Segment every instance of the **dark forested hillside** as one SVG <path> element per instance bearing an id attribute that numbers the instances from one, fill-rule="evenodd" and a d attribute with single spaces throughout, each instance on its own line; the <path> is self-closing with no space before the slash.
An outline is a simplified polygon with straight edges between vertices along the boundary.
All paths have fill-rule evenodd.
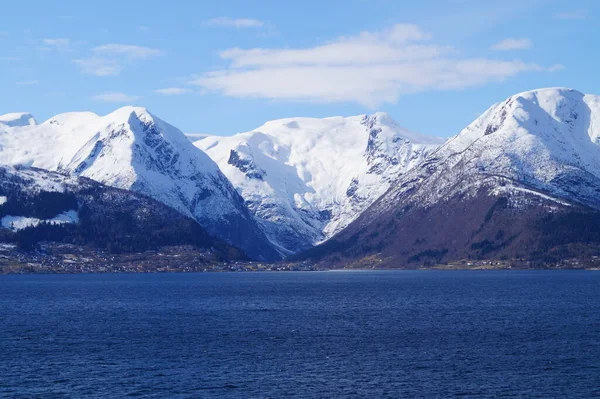
<path id="1" fill-rule="evenodd" d="M 0 168 L 0 195 L 3 199 L 0 209 L 0 218 L 11 217 L 22 217 L 39 219 L 39 224 L 17 229 L 8 225 L 0 229 L 0 241 L 14 243 L 24 250 L 34 248 L 40 241 L 50 241 L 97 247 L 113 253 L 138 252 L 173 245 L 191 245 L 216 251 L 222 259 L 245 259 L 243 252 L 209 235 L 197 222 L 158 202 L 140 194 L 109 187 L 87 179 L 70 177 L 37 169 Z M 76 211 L 78 219 L 76 223 L 57 223 L 50 220 L 56 216 L 68 211 Z"/>
<path id="2" fill-rule="evenodd" d="M 597 210 L 576 204 L 557 204 L 534 195 L 492 196 L 482 191 L 479 195 L 469 198 L 452 198 L 429 207 L 414 207 L 398 205 L 370 220 L 367 214 L 340 234 L 321 245 L 299 255 L 297 259 L 306 259 L 338 267 L 352 265 L 406 268 L 414 268 L 464 260 L 470 261 L 493 260 L 523 260 L 532 265 L 549 265 L 570 258 L 588 259 L 600 253 L 600 214 Z"/>

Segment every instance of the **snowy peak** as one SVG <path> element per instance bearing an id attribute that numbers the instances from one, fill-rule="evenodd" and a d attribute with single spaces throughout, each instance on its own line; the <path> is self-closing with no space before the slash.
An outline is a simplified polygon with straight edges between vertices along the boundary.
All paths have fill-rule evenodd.
<path id="1" fill-rule="evenodd" d="M 429 144 L 438 145 L 444 142 L 444 139 L 425 135 L 404 128 L 398 124 L 396 122 L 390 115 L 384 112 L 378 112 L 371 114 L 366 114 L 362 116 L 361 123 L 371 129 L 375 128 L 386 132 L 393 137 L 394 140 L 403 139 L 411 142 L 415 144 Z"/>
<path id="2" fill-rule="evenodd" d="M 208 137 L 194 143 L 206 152 L 217 164 L 241 194 L 272 242 L 288 254 L 307 248 L 331 236 L 348 224 L 390 187 L 392 181 L 419 162 L 441 144 L 442 140 L 421 135 L 400 127 L 385 112 L 351 117 L 309 118 L 290 118 L 271 121 L 252 131 L 229 137 Z"/>
<path id="3" fill-rule="evenodd" d="M 161 120 L 142 107 L 123 107 L 103 117 L 91 112 L 75 112 L 60 114 L 39 125 L 20 131 L 19 135 L 8 132 L 2 138 L 5 149 L 0 155 L 1 162 L 9 164 L 33 165 L 41 168 L 78 174 L 128 189 L 136 182 L 141 183 L 139 179 L 145 180 L 148 171 L 170 176 L 191 174 L 194 168 L 198 168 L 207 173 L 218 173 L 218 168 L 205 154 L 199 153 L 178 129 Z M 44 145 L 26 145 L 28 139 Z"/>
<path id="4" fill-rule="evenodd" d="M 37 124 L 37 122 L 33 115 L 29 113 L 8 113 L 10 114 L 0 115 L 0 127 L 4 126 L 5 127 L 15 127 L 32 126 Z"/>
<path id="5" fill-rule="evenodd" d="M 598 138 L 600 134 L 600 97 L 585 95 L 574 90 L 559 88 L 550 88 L 521 93 L 493 106 L 480 117 L 445 145 L 439 152 L 447 157 L 461 152 L 463 160 L 471 160 L 480 167 L 506 170 L 506 173 L 531 176 L 535 179 L 547 180 L 558 172 L 547 168 L 553 164 L 559 169 L 563 169 L 567 165 L 579 168 L 600 177 L 600 150 Z"/>
<path id="6" fill-rule="evenodd" d="M 593 142 L 598 139 L 598 129 L 600 122 L 597 115 L 600 108 L 600 97 L 587 95 L 571 89 L 559 88 L 550 88 L 525 92 L 512 96 L 503 102 L 496 104 L 490 108 L 456 137 L 448 142 L 448 146 L 457 151 L 464 150 L 475 141 L 489 135 L 496 134 L 495 141 L 501 144 L 500 138 L 509 136 L 513 138 L 531 135 L 541 138 L 546 138 L 558 141 L 564 140 L 583 139 L 575 136 L 580 133 L 585 133 Z"/>
<path id="7" fill-rule="evenodd" d="M 595 208 L 600 207 L 600 111 L 600 97 L 584 94 L 574 90 L 562 88 L 548 88 L 519 93 L 489 108 L 485 113 L 457 135 L 449 140 L 421 164 L 396 182 L 395 188 L 377 204 L 381 209 L 372 211 L 379 213 L 401 200 L 422 208 L 458 197 L 465 198 L 477 196 L 483 191 L 493 195 L 500 193 L 535 192 L 559 202 L 574 201 Z"/>
<path id="8" fill-rule="evenodd" d="M 390 267 L 423 265 L 468 259 L 529 259 L 536 262 L 579 256 L 587 250 L 596 255 L 598 246 L 597 226 L 600 219 L 600 97 L 562 88 L 548 88 L 520 93 L 494 105 L 467 127 L 394 181 L 391 188 L 344 230 L 311 252 L 315 258 L 347 266 L 356 260 L 362 267 L 376 257 L 385 265 Z"/>
<path id="9" fill-rule="evenodd" d="M 147 195 L 177 210 L 184 215 L 195 219 L 212 234 L 238 246 L 254 258 L 271 259 L 279 256 L 259 229 L 240 196 L 218 167 L 207 155 L 196 148 L 181 131 L 158 118 L 144 108 L 127 106 L 103 116 L 88 112 L 80 112 L 60 114 L 39 125 L 33 126 L 0 130 L 0 164 L 31 166 L 86 177 L 113 187 L 130 190 Z"/>
<path id="10" fill-rule="evenodd" d="M 153 139 L 159 138 L 166 141 L 179 144 L 186 141 L 184 134 L 178 129 L 155 116 L 146 109 L 142 107 L 127 106 L 119 109 L 109 114 L 102 118 L 106 124 L 111 124 L 115 126 L 124 128 L 124 133 L 131 134 L 135 137 L 144 141 L 149 140 L 151 146 Z"/>

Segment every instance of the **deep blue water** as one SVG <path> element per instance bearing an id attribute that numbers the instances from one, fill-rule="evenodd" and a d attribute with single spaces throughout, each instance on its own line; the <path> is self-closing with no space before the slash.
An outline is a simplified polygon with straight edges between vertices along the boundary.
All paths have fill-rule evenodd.
<path id="1" fill-rule="evenodd" d="M 184 398 L 391 397 L 600 397 L 600 271 L 496 271 L 474 272 L 411 271 L 383 272 L 334 272 L 87 275 L 0 276 L 0 397 L 169 397 Z"/>

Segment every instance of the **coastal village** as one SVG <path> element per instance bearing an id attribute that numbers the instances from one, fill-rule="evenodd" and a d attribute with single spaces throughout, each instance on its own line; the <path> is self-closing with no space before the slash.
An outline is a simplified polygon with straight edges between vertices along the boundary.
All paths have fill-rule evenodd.
<path id="1" fill-rule="evenodd" d="M 21 251 L 11 244 L 0 244 L 0 274 L 34 274 L 45 273 L 50 274 L 73 273 L 149 273 L 172 272 L 231 272 L 292 271 L 322 271 L 331 269 L 362 270 L 375 269 L 388 270 L 392 269 L 431 270 L 474 270 L 577 269 L 600 270 L 600 256 L 594 256 L 589 259 L 567 259 L 555 264 L 538 265 L 526 260 L 468 260 L 427 266 L 415 264 L 410 267 L 391 268 L 387 266 L 380 266 L 379 262 L 366 263 L 362 262 L 329 268 L 310 262 L 283 262 L 270 263 L 255 261 L 222 261 L 216 260 L 213 253 L 190 246 L 180 246 L 164 247 L 159 250 L 138 253 L 112 254 L 104 250 L 67 244 L 43 243 L 35 251 Z"/>
<path id="2" fill-rule="evenodd" d="M 62 273 L 147 273 L 170 272 L 220 272 L 265 271 L 313 271 L 321 270 L 310 263 L 304 262 L 291 264 L 285 263 L 266 263 L 250 261 L 218 261 L 210 251 L 203 250 L 189 246 L 181 246 L 165 247 L 157 251 L 146 251 L 141 253 L 111 254 L 103 250 L 66 244 L 43 243 L 37 250 L 26 252 L 18 250 L 13 244 L 0 244 L 0 274 Z"/>

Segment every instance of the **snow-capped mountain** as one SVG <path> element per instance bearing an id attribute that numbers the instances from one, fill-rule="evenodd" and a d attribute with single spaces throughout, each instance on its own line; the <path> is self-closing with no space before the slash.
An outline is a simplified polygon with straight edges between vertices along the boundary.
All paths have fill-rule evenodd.
<path id="1" fill-rule="evenodd" d="M 521 93 L 493 106 L 460 133 L 446 142 L 427 162 L 404 180 L 426 173 L 426 181 L 415 181 L 408 185 L 402 185 L 387 197 L 392 198 L 412 188 L 418 188 L 419 194 L 413 195 L 413 200 L 422 206 L 458 195 L 471 195 L 479 190 L 478 182 L 488 178 L 503 178 L 550 194 L 559 198 L 565 198 L 595 207 L 600 207 L 600 96 L 586 95 L 574 90 L 561 88 L 548 88 Z M 494 189 L 499 192 L 512 189 L 509 184 Z"/>
<path id="2" fill-rule="evenodd" d="M 344 231 L 314 252 L 328 257 L 344 248 L 362 248 L 348 256 L 354 260 L 375 255 L 391 265 L 432 258 L 436 261 L 474 257 L 531 256 L 558 247 L 582 241 L 596 244 L 600 237 L 589 236 L 600 227 L 586 224 L 596 220 L 600 205 L 600 97 L 561 88 L 550 88 L 521 93 L 493 106 L 475 121 L 429 156 L 418 166 L 400 176 L 391 189 Z M 580 213 L 588 216 L 579 218 Z"/>
<path id="3" fill-rule="evenodd" d="M 241 194 L 271 241 L 285 254 L 290 254 L 310 247 L 327 239 L 345 227 L 387 190 L 392 182 L 416 165 L 444 141 L 412 132 L 399 126 L 385 113 L 352 117 L 310 118 L 294 118 L 271 121 L 252 131 L 229 137 L 210 136 L 195 142 L 196 146 L 206 152 L 217 164 Z"/>
<path id="4" fill-rule="evenodd" d="M 110 186 L 142 193 L 176 209 L 184 215 L 194 218 L 213 235 L 224 239 L 244 250 L 252 257 L 260 259 L 273 259 L 278 256 L 244 205 L 243 200 L 214 162 L 205 154 L 197 150 L 181 131 L 159 119 L 142 107 L 124 107 L 103 117 L 89 112 L 69 113 L 58 115 L 38 125 L 29 117 L 11 115 L 0 117 L 0 121 L 9 121 L 0 125 L 0 164 L 23 165 L 68 173 L 89 178 Z"/>

